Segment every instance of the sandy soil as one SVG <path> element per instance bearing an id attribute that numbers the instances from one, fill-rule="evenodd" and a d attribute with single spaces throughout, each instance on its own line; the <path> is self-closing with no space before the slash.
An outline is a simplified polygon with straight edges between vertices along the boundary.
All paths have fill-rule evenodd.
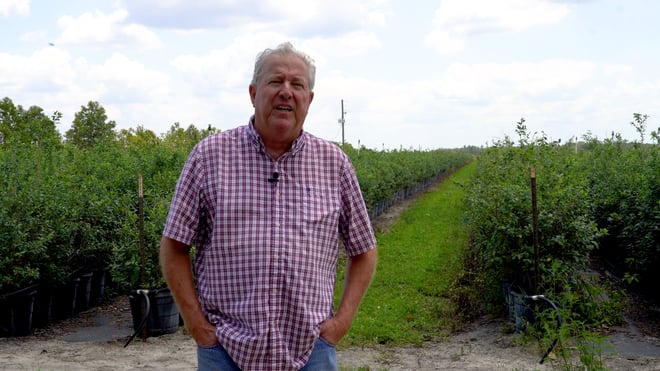
<path id="1" fill-rule="evenodd" d="M 124 348 L 125 340 L 132 334 L 130 311 L 127 297 L 121 296 L 109 301 L 102 306 L 93 308 L 71 319 L 56 323 L 45 329 L 37 329 L 31 336 L 0 339 L 0 370 L 126 370 L 147 369 L 170 370 L 194 370 L 196 366 L 196 347 L 190 337 L 181 328 L 177 333 L 144 339 L 137 338 Z M 429 342 L 419 347 L 390 347 L 386 346 L 340 349 L 337 356 L 342 370 L 548 370 L 561 369 L 562 361 L 551 356 L 544 364 L 538 364 L 543 351 L 530 345 L 521 345 L 518 334 L 506 334 L 503 330 L 507 325 L 501 320 L 487 320 L 483 318 L 467 325 L 462 332 L 453 335 L 443 341 Z M 630 322 L 624 327 L 610 329 L 609 343 L 617 349 L 609 350 L 604 360 L 605 368 L 613 370 L 660 370 L 660 339 L 648 334 Z"/>
<path id="2" fill-rule="evenodd" d="M 55 323 L 44 329 L 36 329 L 32 335 L 18 338 L 0 338 L 0 370 L 107 370 L 111 371 L 145 369 L 170 370 L 194 370 L 196 366 L 196 346 L 183 329 L 173 334 L 135 340 L 125 348 L 124 343 L 133 332 L 128 297 L 120 296 L 82 313 L 71 319 Z M 338 349 L 338 359 L 342 370 L 539 370 L 562 369 L 562 361 L 552 356 L 543 364 L 538 364 L 543 350 L 520 344 L 519 335 L 504 333 L 505 324 L 502 320 L 490 320 L 483 318 L 465 326 L 463 330 L 442 341 L 429 342 L 419 347 L 390 347 L 386 346 Z M 607 329 L 609 336 L 607 343 L 613 347 L 604 358 L 605 368 L 612 370 L 660 370 L 660 326 L 657 306 L 645 305 L 626 313 L 627 322 L 625 326 Z M 375 222 L 376 229 L 384 230 L 408 204 L 403 203 L 392 208 Z"/>

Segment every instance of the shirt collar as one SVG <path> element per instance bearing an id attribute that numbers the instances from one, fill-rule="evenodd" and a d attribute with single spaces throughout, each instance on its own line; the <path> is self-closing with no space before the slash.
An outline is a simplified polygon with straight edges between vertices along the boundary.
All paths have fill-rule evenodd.
<path id="1" fill-rule="evenodd" d="M 254 126 L 255 117 L 252 115 L 249 120 L 248 127 L 248 137 L 253 146 L 259 151 L 265 153 L 265 146 Z M 302 150 L 307 140 L 308 133 L 303 129 L 300 134 L 293 142 L 290 149 L 285 154 L 289 154 L 292 156 L 294 156 Z"/>

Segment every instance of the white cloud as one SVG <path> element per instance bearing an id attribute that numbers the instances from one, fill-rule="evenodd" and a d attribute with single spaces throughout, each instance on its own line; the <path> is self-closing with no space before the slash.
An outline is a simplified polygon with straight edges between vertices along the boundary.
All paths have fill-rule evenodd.
<path id="1" fill-rule="evenodd" d="M 4 96 L 10 97 L 17 105 L 30 106 L 38 106 L 48 113 L 59 111 L 64 114 L 61 123 L 68 126 L 73 118 L 73 114 L 83 104 L 96 97 L 81 84 L 81 76 L 87 67 L 84 60 L 72 60 L 70 52 L 54 47 L 47 47 L 38 50 L 27 56 L 0 53 L 0 70 L 4 71 L 0 76 L 0 90 Z M 63 133 L 66 128 L 59 127 Z"/>
<path id="2" fill-rule="evenodd" d="M 206 54 L 202 55 L 188 54 L 180 55 L 171 62 L 172 66 L 182 74 L 182 80 L 197 94 L 204 97 L 217 96 L 221 90 L 247 91 L 247 87 L 251 79 L 254 62 L 257 51 L 276 45 L 286 39 L 283 35 L 275 32 L 248 34 L 238 37 L 233 40 L 221 50 L 211 50 Z"/>
<path id="3" fill-rule="evenodd" d="M 100 65 L 90 66 L 85 79 L 94 82 L 94 87 L 100 100 L 108 104 L 143 104 L 147 102 L 160 101 L 170 92 L 169 88 L 170 82 L 168 76 L 161 72 L 149 69 L 139 62 L 131 59 L 120 53 L 116 53 Z"/>
<path id="4" fill-rule="evenodd" d="M 504 96 L 516 95 L 520 98 L 530 99 L 550 96 L 557 97 L 574 94 L 574 89 L 603 75 L 605 70 L 614 69 L 619 72 L 623 67 L 607 66 L 601 67 L 592 62 L 554 59 L 537 62 L 515 62 L 507 64 L 454 64 L 449 66 L 444 76 L 438 84 L 439 90 L 445 96 L 458 99 L 465 99 L 469 101 L 496 100 Z"/>
<path id="5" fill-rule="evenodd" d="M 28 56 L 13 55 L 0 53 L 0 70 L 5 71 L 0 76 L 0 91 L 18 104 L 27 106 L 38 105 L 48 112 L 59 110 L 63 115 L 61 132 L 65 131 L 73 118 L 74 113 L 89 101 L 98 101 L 106 108 L 109 119 L 122 123 L 123 127 L 133 126 L 137 123 L 148 121 L 154 126 L 162 122 L 152 121 L 152 117 L 162 118 L 164 124 L 176 121 L 176 116 L 164 116 L 175 111 L 175 107 L 181 98 L 172 93 L 170 77 L 164 73 L 147 67 L 140 62 L 131 59 L 120 53 L 116 53 L 100 64 L 90 64 L 84 57 L 73 60 L 68 52 L 56 47 L 48 47 L 36 51 Z"/>
<path id="6" fill-rule="evenodd" d="M 531 131 L 542 131 L 555 139 L 579 135 L 591 131 L 603 138 L 613 131 L 622 133 L 630 139 L 628 124 L 633 113 L 640 110 L 649 113 L 648 97 L 654 95 L 660 84 L 658 79 L 647 79 L 636 75 L 630 66 L 599 63 L 588 61 L 566 59 L 524 63 L 456 65 L 451 66 L 441 80 L 437 82 L 439 96 L 451 100 L 451 105 L 438 105 L 443 108 L 436 111 L 436 117 L 448 117 L 458 119 L 474 129 L 474 138 L 482 137 L 484 142 L 489 138 L 501 138 L 505 134 L 512 134 L 515 122 L 521 117 L 526 117 Z"/>
<path id="7" fill-rule="evenodd" d="M 496 2 L 484 0 L 445 0 L 436 13 L 433 21 L 434 25 L 445 28 L 455 34 L 462 35 L 468 35 L 478 33 L 504 31 L 521 31 L 537 26 L 557 23 L 567 15 L 569 10 L 567 5 L 544 0 L 501 0 Z"/>
<path id="8" fill-rule="evenodd" d="M 660 89 L 660 81 L 656 80 L 642 84 L 627 65 L 601 64 L 585 60 L 553 59 L 536 62 L 489 63 L 477 64 L 452 64 L 438 78 L 397 82 L 345 77 L 339 74 L 327 76 L 319 80 L 317 93 L 306 124 L 307 129 L 335 141 L 341 140 L 340 128 L 336 123 L 340 115 L 339 101 L 344 98 L 347 115 L 346 140 L 356 145 L 358 140 L 369 148 L 400 148 L 417 148 L 460 147 L 467 144 L 482 145 L 515 133 L 515 124 L 521 117 L 525 117 L 531 132 L 544 132 L 554 139 L 584 134 L 589 130 L 602 137 L 613 131 L 626 133 L 632 113 L 640 110 L 653 115 L 643 104 Z"/>
<path id="9" fill-rule="evenodd" d="M 297 0 L 288 2 L 286 7 L 281 7 L 281 1 L 274 0 L 270 0 L 264 3 L 285 18 L 301 21 L 307 21 L 316 22 L 330 20 L 336 23 L 348 21 L 351 25 L 374 26 L 385 26 L 386 19 L 390 12 L 386 2 L 381 0 L 376 0 L 355 2 L 354 0 L 333 0 L 319 1 Z"/>
<path id="10" fill-rule="evenodd" d="M 39 28 L 41 29 L 35 29 L 28 32 L 22 35 L 21 34 L 20 40 L 24 42 L 32 42 L 39 41 L 48 40 L 48 30 L 44 28 Z"/>
<path id="11" fill-rule="evenodd" d="M 328 59 L 335 59 L 345 57 L 352 57 L 361 54 L 366 54 L 373 50 L 383 47 L 377 33 L 361 30 L 357 30 L 336 37 L 324 38 L 315 38 L 304 40 L 298 45 L 294 45 L 312 56 L 316 63 L 317 67 L 321 70 L 332 67 L 329 63 Z"/>
<path id="12" fill-rule="evenodd" d="M 616 21 L 625 32 L 634 29 L 621 14 L 595 4 L 580 6 L 583 0 L 472 1 L 444 0 L 435 4 L 344 0 L 299 1 L 288 8 L 273 0 L 166 0 L 121 0 L 125 2 L 85 3 L 85 8 L 59 4 L 56 9 L 72 16 L 60 18 L 58 23 L 39 12 L 19 20 L 7 22 L 9 35 L 22 35 L 18 44 L 13 36 L 6 36 L 8 49 L 0 52 L 0 91 L 20 105 L 39 105 L 47 112 L 58 110 L 63 113 L 62 127 L 70 123 L 75 113 L 90 100 L 98 100 L 121 129 L 140 124 L 161 134 L 174 122 L 201 127 L 210 124 L 224 130 L 244 123 L 252 112 L 247 90 L 257 52 L 287 40 L 313 57 L 318 67 L 316 94 L 305 128 L 325 138 L 341 141 L 340 100 L 344 99 L 346 112 L 346 140 L 353 144 L 361 143 L 371 148 L 431 148 L 483 144 L 515 132 L 515 122 L 525 116 L 531 131 L 546 131 L 552 138 L 580 135 L 589 130 L 600 137 L 627 130 L 634 111 L 652 115 L 652 126 L 657 126 L 659 81 L 653 73 L 657 55 L 652 47 L 656 32 L 615 33 L 629 44 L 604 42 L 613 36 L 600 33 Z M 456 53 L 473 43 L 497 40 L 499 48 L 474 49 L 457 59 L 441 57 L 418 48 L 426 36 L 426 44 L 446 53 Z M 543 35 L 543 48 L 528 48 L 538 39 L 524 38 L 525 31 L 553 30 Z M 18 14 L 11 2 L 0 0 L 0 20 L 5 12 Z M 475 39 L 488 32 L 499 32 L 496 38 Z M 62 32 L 59 39 L 53 37 L 53 30 Z M 597 29 L 599 34 L 579 34 Z M 57 46 L 43 48 L 51 40 Z M 527 62 L 515 59 L 522 54 Z"/>
<path id="13" fill-rule="evenodd" d="M 61 35 L 54 41 L 59 45 L 84 45 L 95 48 L 102 48 L 110 46 L 118 46 L 142 49 L 153 49 L 161 47 L 162 43 L 157 35 L 144 26 L 126 22 L 128 14 L 126 10 L 117 10 L 107 15 L 97 10 L 93 13 L 88 11 L 76 18 L 69 16 L 60 17 L 58 24 L 62 31 Z"/>
<path id="14" fill-rule="evenodd" d="M 30 11 L 30 0 L 0 0 L 0 15 L 5 16 L 3 17 L 8 17 L 13 14 L 23 15 L 27 15 Z"/>
<path id="15" fill-rule="evenodd" d="M 25 56 L 0 53 L 0 70 L 4 72 L 0 76 L 0 89 L 6 95 L 19 94 L 24 91 L 51 92 L 70 86 L 71 82 L 75 77 L 75 71 L 71 66 L 71 59 L 69 53 L 56 48 L 45 48 L 36 51 L 29 56 Z"/>
<path id="16" fill-rule="evenodd" d="M 442 54 L 454 54 L 463 50 L 465 43 L 464 39 L 462 37 L 458 37 L 442 29 L 438 28 L 433 30 L 426 36 L 425 40 L 426 44 L 433 47 Z"/>
<path id="17" fill-rule="evenodd" d="M 387 20 L 392 14 L 387 3 L 380 0 L 363 1 L 357 2 L 350 0 L 318 1 L 314 2 L 303 0 L 299 0 L 304 11 L 299 13 L 299 6 L 282 7 L 280 1 L 272 0 L 268 2 L 281 19 L 278 23 L 288 32 L 306 37 L 326 38 L 336 38 L 348 33 L 363 32 L 376 29 L 380 29 L 387 24 Z"/>
<path id="18" fill-rule="evenodd" d="M 365 27 L 381 27 L 386 24 L 386 20 L 392 13 L 386 0 L 369 0 L 357 2 L 350 0 L 322 0 L 316 1 L 298 0 L 290 1 L 285 4 L 278 0 L 208 1 L 196 1 L 172 0 L 165 2 L 157 0 L 133 0 L 121 2 L 121 6 L 129 12 L 130 19 L 150 27 L 187 30 L 198 29 L 262 29 L 272 27 L 283 32 L 308 37 L 333 37 Z"/>
<path id="19" fill-rule="evenodd" d="M 558 23 L 568 15 L 570 9 L 568 5 L 546 0 L 502 0 L 498 1 L 482 0 L 444 0 L 436 11 L 433 21 L 433 29 L 427 36 L 424 42 L 445 54 L 455 53 L 462 50 L 465 38 L 472 35 L 487 33 L 512 31 L 517 32 L 540 26 Z"/>

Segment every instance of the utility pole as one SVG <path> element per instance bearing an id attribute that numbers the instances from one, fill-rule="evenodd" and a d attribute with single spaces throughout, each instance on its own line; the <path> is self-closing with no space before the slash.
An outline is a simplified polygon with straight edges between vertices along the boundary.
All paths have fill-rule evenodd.
<path id="1" fill-rule="evenodd" d="M 345 120 L 345 116 L 346 112 L 344 110 L 344 102 L 342 98 L 341 103 L 341 118 L 337 121 L 341 124 L 342 130 L 342 147 L 343 147 L 345 143 L 344 128 Z"/>

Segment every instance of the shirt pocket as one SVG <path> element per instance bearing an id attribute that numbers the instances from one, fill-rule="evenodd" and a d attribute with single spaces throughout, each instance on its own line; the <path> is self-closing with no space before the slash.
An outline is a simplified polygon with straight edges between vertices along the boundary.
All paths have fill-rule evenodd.
<path id="1" fill-rule="evenodd" d="M 313 226 L 337 230 L 340 205 L 337 194 L 329 188 L 325 188 L 306 186 L 300 186 L 297 192 L 298 195 L 297 199 L 302 201 L 298 204 L 299 210 L 299 215 L 301 215 L 303 220 L 308 227 Z"/>

